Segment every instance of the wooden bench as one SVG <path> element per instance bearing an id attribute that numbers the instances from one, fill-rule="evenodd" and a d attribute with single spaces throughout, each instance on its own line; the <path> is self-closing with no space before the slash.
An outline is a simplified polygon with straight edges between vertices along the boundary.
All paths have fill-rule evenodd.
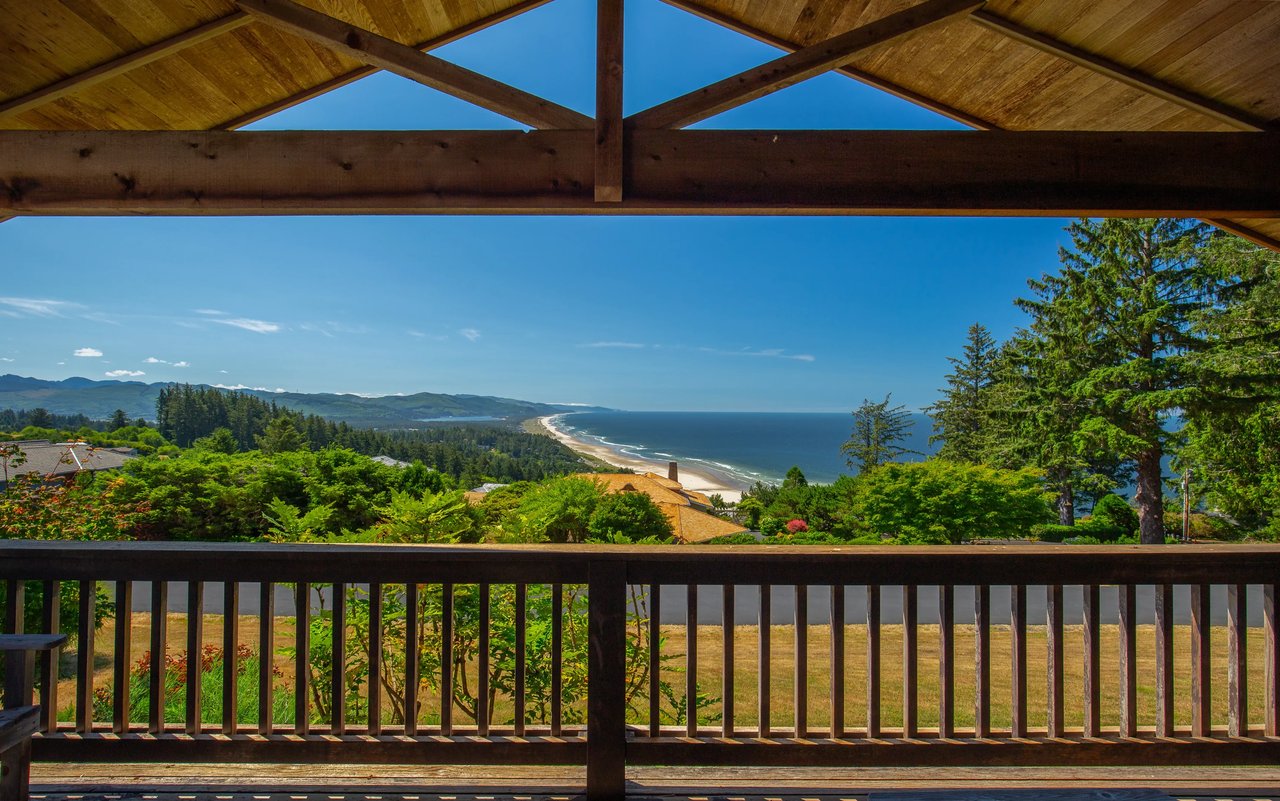
<path id="1" fill-rule="evenodd" d="M 67 639 L 66 634 L 0 635 L 0 652 L 5 654 L 4 710 L 0 710 L 0 801 L 28 801 L 31 757 L 31 740 L 39 725 L 39 708 L 32 704 L 35 654 L 59 648 Z"/>

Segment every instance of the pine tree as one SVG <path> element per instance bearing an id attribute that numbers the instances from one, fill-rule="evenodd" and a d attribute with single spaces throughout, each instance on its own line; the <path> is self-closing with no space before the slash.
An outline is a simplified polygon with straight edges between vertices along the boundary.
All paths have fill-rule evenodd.
<path id="1" fill-rule="evenodd" d="M 850 467 L 857 467 L 860 474 L 909 454 L 920 455 L 916 452 L 900 445 L 907 437 L 913 425 L 904 406 L 891 407 L 891 392 L 882 402 L 874 403 L 867 399 L 853 413 L 854 425 L 851 437 L 841 448 Z"/>
<path id="2" fill-rule="evenodd" d="M 987 461 L 990 447 L 989 396 L 996 379 L 996 367 L 999 350 L 996 340 L 985 326 L 976 322 L 968 329 L 968 336 L 961 358 L 947 357 L 954 371 L 946 376 L 947 386 L 940 390 L 943 396 L 926 410 L 932 418 L 934 431 L 929 443 L 944 442 L 936 456 L 954 461 L 978 463 Z"/>
<path id="3" fill-rule="evenodd" d="M 1142 543 L 1164 542 L 1161 460 L 1171 437 L 1165 428 L 1171 414 L 1203 398 L 1202 388 L 1186 368 L 1188 354 L 1202 349 L 1206 341 L 1192 330 L 1191 322 L 1230 291 L 1238 276 L 1217 273 L 1203 259 L 1211 228 L 1193 221 L 1161 219 L 1081 220 L 1067 227 L 1073 246 L 1060 252 L 1061 271 L 1029 282 L 1037 298 L 1017 303 L 1033 317 L 1032 332 L 1043 339 L 1045 357 L 1061 363 L 1070 380 L 1070 396 L 1082 404 L 1084 412 L 1076 438 L 1084 449 L 1105 452 L 1136 463 L 1136 494 Z"/>

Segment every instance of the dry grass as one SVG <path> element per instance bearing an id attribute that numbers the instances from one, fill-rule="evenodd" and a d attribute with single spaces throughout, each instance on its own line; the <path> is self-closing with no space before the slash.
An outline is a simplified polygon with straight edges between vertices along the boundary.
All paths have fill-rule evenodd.
<path id="1" fill-rule="evenodd" d="M 736 626 L 733 639 L 735 725 L 743 729 L 755 729 L 758 719 L 758 626 Z M 771 627 L 770 724 L 777 728 L 788 728 L 794 724 L 794 628 L 788 624 Z M 829 726 L 831 695 L 829 626 L 809 626 L 807 691 L 809 728 L 818 732 Z M 862 727 L 866 719 L 866 626 L 860 623 L 847 626 L 845 637 L 845 721 L 850 730 Z M 902 625 L 884 625 L 881 629 L 881 717 L 886 729 L 902 725 Z M 721 714 L 723 629 L 717 625 L 698 629 L 698 679 L 701 690 L 718 699 L 699 713 L 700 724 L 713 725 Z M 938 724 L 938 626 L 919 626 L 918 674 L 919 724 L 927 729 Z M 991 627 L 992 727 L 997 730 L 1010 727 L 1011 653 L 1008 626 Z M 955 626 L 955 715 L 958 728 L 972 727 L 974 715 L 974 626 Z M 1032 729 L 1045 726 L 1047 697 L 1047 654 L 1045 626 L 1031 626 L 1027 632 L 1029 722 Z M 1067 728 L 1083 725 L 1083 628 L 1077 625 L 1065 627 L 1065 711 Z M 1101 629 L 1102 721 L 1105 728 L 1119 726 L 1119 626 L 1105 624 Z M 1155 726 L 1155 627 L 1145 624 L 1138 627 L 1138 725 Z M 1178 727 L 1190 726 L 1190 626 L 1175 627 L 1175 722 Z M 1248 631 L 1248 687 L 1251 724 L 1261 727 L 1264 710 L 1264 638 L 1261 628 Z M 1227 697 L 1226 629 L 1219 627 L 1212 630 L 1212 704 L 1214 725 L 1225 728 Z M 685 627 L 663 626 L 663 655 L 671 657 L 661 675 L 682 698 L 685 684 Z M 292 692 L 294 664 L 282 651 L 293 646 L 293 618 L 281 617 L 276 620 L 274 663 L 280 673 L 275 686 L 282 692 Z M 108 621 L 96 636 L 95 687 L 110 686 L 114 624 Z M 141 612 L 133 617 L 132 655 L 135 662 L 149 649 L 150 615 Z M 169 615 L 168 646 L 172 654 L 186 651 L 186 616 L 181 614 Z M 221 647 L 223 621 L 221 615 L 207 615 L 204 622 L 203 643 Z M 238 640 L 257 650 L 258 619 L 251 615 L 240 618 Z M 439 721 L 439 697 L 424 688 L 421 722 L 428 724 Z M 500 696 L 495 705 L 494 722 L 510 721 L 512 714 L 511 699 Z M 74 697 L 75 678 L 60 681 L 60 694 L 63 707 Z M 646 723 L 647 711 L 642 712 L 632 722 Z M 641 697 L 636 708 L 647 710 L 647 700 Z M 466 722 L 460 713 L 454 712 L 459 725 Z M 64 665 L 75 657 L 64 652 Z M 475 663 L 469 669 L 474 683 Z"/>

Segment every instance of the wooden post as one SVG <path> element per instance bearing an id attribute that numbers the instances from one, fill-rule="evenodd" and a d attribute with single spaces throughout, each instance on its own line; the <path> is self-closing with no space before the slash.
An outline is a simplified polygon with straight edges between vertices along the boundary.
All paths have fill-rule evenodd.
<path id="1" fill-rule="evenodd" d="M 758 635 L 758 658 L 759 662 L 758 679 L 758 731 L 760 738 L 769 737 L 771 724 L 771 585 L 766 584 L 759 587 Z"/>
<path id="2" fill-rule="evenodd" d="M 623 0 L 597 0 L 597 83 L 596 88 L 594 198 L 596 202 L 620 203 L 623 195 L 622 185 L 624 154 L 622 111 L 623 59 Z"/>
<path id="3" fill-rule="evenodd" d="M 295 590 L 295 656 L 294 665 L 295 687 L 295 711 L 294 734 L 303 735 L 308 734 L 310 721 L 308 700 L 309 686 L 310 614 L 310 584 L 306 582 L 297 582 Z"/>
<path id="4" fill-rule="evenodd" d="M 990 736 L 991 683 L 990 662 L 990 585 L 980 584 L 975 586 L 975 672 L 976 676 L 975 703 L 975 735 L 980 738 Z"/>
<path id="5" fill-rule="evenodd" d="M 722 734 L 726 737 L 732 737 L 734 732 L 734 672 L 735 668 L 734 639 L 735 626 L 734 615 L 735 598 L 734 585 L 724 584 L 722 591 Z"/>
<path id="6" fill-rule="evenodd" d="M 97 585 L 95 580 L 81 580 L 79 584 L 79 609 L 77 643 L 76 731 L 83 734 L 91 732 L 93 724 L 93 681 L 96 622 L 96 602 Z"/>
<path id="7" fill-rule="evenodd" d="M 275 646 L 274 583 L 265 581 L 260 584 L 259 676 L 258 733 L 264 735 L 273 733 L 274 688 L 273 675 Z"/>
<path id="8" fill-rule="evenodd" d="M 40 702 L 41 710 L 41 731 L 52 734 L 57 732 L 58 688 L 58 670 L 60 649 L 53 648 L 41 653 L 42 677 Z M 45 581 L 43 585 L 43 601 L 42 614 L 43 630 L 50 634 L 60 633 L 61 591 L 61 581 Z"/>
<path id="9" fill-rule="evenodd" d="M 235 734 L 237 729 L 238 669 L 238 634 L 239 586 L 237 582 L 227 580 L 224 584 L 223 617 L 223 656 L 222 733 L 228 735 Z"/>
<path id="10" fill-rule="evenodd" d="M 164 728 L 167 640 L 168 581 L 153 580 L 151 588 L 151 602 L 150 606 L 151 622 L 149 686 L 149 706 L 148 727 L 151 734 L 163 734 Z"/>
<path id="11" fill-rule="evenodd" d="M 1228 685 L 1228 735 L 1235 737 L 1248 736 L 1248 708 L 1247 631 L 1247 584 L 1237 583 L 1228 585 L 1227 592 Z"/>
<path id="12" fill-rule="evenodd" d="M 649 711 L 649 737 L 659 737 L 661 732 L 660 708 L 661 696 L 660 692 L 661 642 L 660 622 L 661 608 L 660 596 L 661 586 L 657 584 L 649 585 L 648 601 L 649 681 L 648 691 Z"/>
<path id="13" fill-rule="evenodd" d="M 1100 733 L 1101 716 L 1100 685 L 1100 593 L 1098 585 L 1094 584 L 1082 587 L 1083 599 L 1084 667 L 1084 736 L 1089 737 L 1097 737 Z"/>
<path id="14" fill-rule="evenodd" d="M 113 658 L 113 732 L 117 734 L 127 733 L 129 726 L 130 698 L 130 687 L 129 672 L 132 660 L 132 581 L 117 581 L 115 589 L 115 644 Z"/>
<path id="15" fill-rule="evenodd" d="M 954 586 L 949 584 L 939 585 L 939 736 L 945 738 L 954 736 L 954 601 Z"/>
<path id="16" fill-rule="evenodd" d="M 1196 737 L 1208 736 L 1212 727 L 1211 705 L 1210 588 L 1208 584 L 1198 584 L 1191 587 L 1191 658 L 1192 734 Z"/>
<path id="17" fill-rule="evenodd" d="M 686 733 L 690 738 L 697 735 L 697 682 L 698 660 L 698 604 L 697 585 L 691 583 L 686 588 Z"/>
<path id="18" fill-rule="evenodd" d="M 420 628 L 419 611 L 419 588 L 416 583 L 410 582 L 405 585 L 405 668 L 406 674 L 404 704 L 404 732 L 406 736 L 416 736 L 419 707 L 418 693 L 420 682 L 419 632 Z"/>
<path id="19" fill-rule="evenodd" d="M 626 646 L 625 637 L 626 615 L 626 567 L 621 561 L 591 561 L 588 568 L 588 693 L 587 736 L 587 797 L 589 801 L 622 801 L 625 795 L 625 724 Z"/>
<path id="20" fill-rule="evenodd" d="M 383 625 L 382 594 L 383 588 L 380 583 L 372 582 L 368 586 L 369 609 L 368 616 L 368 632 L 369 654 L 367 682 L 367 718 L 368 734 L 376 736 L 382 733 L 381 708 L 382 704 L 381 687 Z"/>
<path id="21" fill-rule="evenodd" d="M 1174 675 L 1173 652 L 1174 629 L 1173 588 L 1169 583 L 1155 586 L 1156 595 L 1155 616 L 1156 642 L 1156 691 L 1157 711 L 1156 732 L 1159 737 L 1172 737 L 1174 730 Z"/>
<path id="22" fill-rule="evenodd" d="M 1063 589 L 1060 583 L 1046 586 L 1047 659 L 1048 663 L 1047 680 L 1048 713 L 1047 720 L 1047 729 L 1049 737 L 1061 737 L 1065 731 L 1064 712 L 1064 642 Z"/>

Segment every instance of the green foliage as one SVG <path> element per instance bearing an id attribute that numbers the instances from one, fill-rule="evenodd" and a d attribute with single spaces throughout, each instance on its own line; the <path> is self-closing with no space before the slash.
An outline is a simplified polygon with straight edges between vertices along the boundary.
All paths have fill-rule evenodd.
<path id="1" fill-rule="evenodd" d="M 428 490 L 417 496 L 405 492 L 393 491 L 389 503 L 376 509 L 382 520 L 377 526 L 377 539 L 384 542 L 407 543 L 443 543 L 474 542 L 480 540 L 479 513 L 468 505 L 461 489 L 437 494 Z"/>
<path id="2" fill-rule="evenodd" d="M 192 447 L 196 449 L 225 454 L 232 454 L 241 450 L 232 432 L 227 427 L 218 427 L 210 435 L 195 440 Z"/>
<path id="3" fill-rule="evenodd" d="M 268 505 L 262 516 L 268 525 L 266 539 L 275 542 L 312 542 L 321 539 L 316 532 L 324 529 L 333 511 L 332 507 L 326 504 L 313 507 L 304 514 L 298 508 L 275 497 Z"/>
<path id="4" fill-rule="evenodd" d="M 1069 540 L 1077 541 L 1084 536 L 1100 542 L 1115 542 L 1127 537 L 1132 537 L 1133 533 L 1104 521 L 1088 519 L 1074 525 L 1040 524 L 1031 526 L 1030 533 L 1033 538 L 1043 542 L 1061 543 Z"/>
<path id="5" fill-rule="evenodd" d="M 892 535 L 905 542 L 922 543 L 956 543 L 975 538 L 1005 538 L 1024 535 L 1032 525 L 1046 521 L 1050 514 L 1040 476 L 1033 470 L 1008 471 L 995 468 L 932 459 L 921 463 L 885 465 L 866 474 L 859 483 L 854 505 L 863 527 L 873 533 Z"/>
<path id="6" fill-rule="evenodd" d="M 807 486 L 808 482 L 804 474 L 798 466 L 793 465 L 787 472 L 782 485 L 783 490 Z"/>
<path id="7" fill-rule="evenodd" d="M 925 410 L 932 416 L 934 432 L 930 439 L 931 444 L 938 441 L 943 443 L 937 454 L 939 458 L 978 463 L 985 461 L 992 447 L 990 440 L 992 429 L 990 424 L 992 387 L 996 384 L 999 349 L 997 342 L 985 326 L 976 322 L 969 329 L 962 358 L 948 357 L 954 371 L 946 375 L 947 386 L 940 390 L 942 397 Z"/>
<path id="8" fill-rule="evenodd" d="M 891 406 L 891 394 L 887 394 L 882 402 L 876 403 L 866 400 L 853 412 L 854 424 L 851 437 L 841 448 L 850 467 L 857 467 L 861 474 L 908 454 L 921 455 L 901 445 L 913 425 L 904 406 Z"/>
<path id="9" fill-rule="evenodd" d="M 1123 536 L 1132 536 L 1138 532 L 1139 524 L 1137 513 L 1124 498 L 1113 494 L 1108 494 L 1099 499 L 1094 505 L 1092 513 L 1092 520 L 1098 524 L 1110 526 L 1121 531 Z"/>
<path id="10" fill-rule="evenodd" d="M 625 492 L 605 495 L 598 500 L 588 523 L 588 532 L 593 539 L 612 541 L 652 541 L 671 542 L 673 535 L 673 528 L 667 517 L 648 495 L 640 492 Z"/>
<path id="11" fill-rule="evenodd" d="M 774 537 L 784 530 L 786 520 L 780 517 L 770 516 L 765 516 L 760 519 L 759 524 L 759 531 L 767 537 Z"/>
<path id="12" fill-rule="evenodd" d="M 582 542 L 588 539 L 590 520 L 603 494 L 600 485 L 589 479 L 571 476 L 547 481 L 533 489 L 523 497 L 515 512 L 513 524 L 529 541 Z"/>
<path id="13" fill-rule="evenodd" d="M 287 417 L 282 416 L 274 419 L 269 423 L 264 433 L 255 437 L 256 445 L 263 453 L 269 455 L 306 449 L 307 444 L 294 426 L 293 422 Z"/>

